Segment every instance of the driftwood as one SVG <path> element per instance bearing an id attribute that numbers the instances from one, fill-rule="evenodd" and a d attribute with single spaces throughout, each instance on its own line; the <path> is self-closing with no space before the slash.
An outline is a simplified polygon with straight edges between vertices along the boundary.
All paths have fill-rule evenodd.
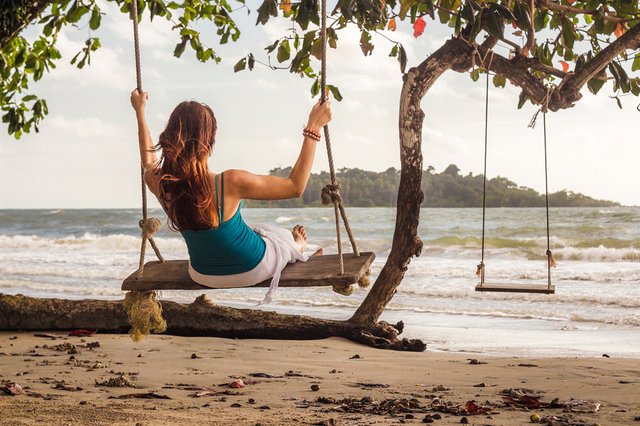
<path id="1" fill-rule="evenodd" d="M 398 335 L 403 331 L 403 322 L 394 325 L 381 321 L 367 326 L 348 321 L 327 320 L 297 315 L 284 315 L 273 312 L 245 309 L 238 309 L 215 305 L 207 296 L 201 295 L 191 304 L 163 301 L 163 315 L 168 323 L 167 334 L 186 336 L 205 336 L 235 338 L 253 338 L 307 340 L 331 337 L 341 337 L 376 348 L 415 351 L 422 351 L 427 347 L 421 340 L 399 339 Z M 22 330 L 26 331 L 49 330 L 97 329 L 99 333 L 126 333 L 130 328 L 123 304 L 119 301 L 48 299 L 41 299 L 17 295 L 0 295 L 0 330 Z"/>

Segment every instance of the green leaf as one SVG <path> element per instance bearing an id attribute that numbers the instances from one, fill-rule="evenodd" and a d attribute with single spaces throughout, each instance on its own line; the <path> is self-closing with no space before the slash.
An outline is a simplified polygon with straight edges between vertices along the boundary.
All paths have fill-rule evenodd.
<path id="1" fill-rule="evenodd" d="M 473 20 L 474 20 L 475 11 L 470 1 L 466 1 L 462 9 L 461 14 L 462 18 L 469 22 Z"/>
<path id="2" fill-rule="evenodd" d="M 311 87 L 311 93 L 313 97 L 317 96 L 319 94 L 320 90 L 320 83 L 318 79 L 315 79 Z"/>
<path id="3" fill-rule="evenodd" d="M 332 85 L 327 85 L 327 87 L 333 96 L 337 101 L 341 101 L 343 98 L 339 90 L 336 86 Z"/>
<path id="4" fill-rule="evenodd" d="M 450 15 L 449 11 L 441 9 L 438 10 L 438 15 L 441 23 L 445 24 L 446 23 L 449 21 Z"/>
<path id="5" fill-rule="evenodd" d="M 618 62 L 614 61 L 609 64 L 609 68 L 619 89 L 626 93 L 630 91 L 630 87 L 629 78 L 626 72 L 622 66 Z"/>
<path id="6" fill-rule="evenodd" d="M 277 58 L 278 62 L 282 63 L 290 58 L 290 53 L 291 51 L 288 39 L 284 39 L 280 44 L 278 48 L 277 54 Z"/>
<path id="7" fill-rule="evenodd" d="M 516 0 L 514 4 L 514 8 L 513 13 L 518 27 L 524 30 L 530 30 L 530 17 L 529 10 L 520 0 Z"/>
<path id="8" fill-rule="evenodd" d="M 96 6 L 94 6 L 89 23 L 90 29 L 93 30 L 97 30 L 99 27 L 101 22 L 101 18 L 100 9 Z"/>
<path id="9" fill-rule="evenodd" d="M 188 37 L 184 36 L 183 36 L 181 40 L 176 46 L 174 50 L 174 56 L 178 58 L 180 58 L 184 51 L 186 47 L 186 45 L 188 41 Z"/>
<path id="10" fill-rule="evenodd" d="M 506 78 L 504 75 L 496 74 L 493 78 L 493 83 L 495 87 L 499 87 L 504 88 L 506 85 Z"/>
<path id="11" fill-rule="evenodd" d="M 277 47 L 280 40 L 276 40 L 274 43 L 266 47 L 265 50 L 269 53 L 273 52 Z"/>
<path id="12" fill-rule="evenodd" d="M 316 59 L 321 60 L 322 58 L 322 41 L 319 37 L 313 43 L 310 49 L 309 53 L 315 57 Z"/>
<path id="13" fill-rule="evenodd" d="M 22 98 L 22 102 L 29 102 L 37 99 L 37 96 L 35 95 L 27 95 Z"/>
<path id="14" fill-rule="evenodd" d="M 517 108 L 520 109 L 523 107 L 526 102 L 528 98 L 525 93 L 526 92 L 522 91 L 519 96 L 519 99 Z"/>
<path id="15" fill-rule="evenodd" d="M 403 45 L 399 44 L 399 51 L 398 60 L 400 64 L 400 68 L 402 73 L 405 73 L 405 71 L 407 63 L 407 55 Z"/>
<path id="16" fill-rule="evenodd" d="M 617 105 L 620 109 L 624 109 L 623 108 L 620 98 L 617 96 L 612 97 L 616 100 Z"/>
<path id="17" fill-rule="evenodd" d="M 262 4 L 257 10 L 258 14 L 256 25 L 260 23 L 264 25 L 270 18 L 270 16 L 277 17 L 277 0 L 265 0 Z"/>
<path id="18" fill-rule="evenodd" d="M 337 43 L 338 37 L 335 29 L 333 28 L 327 28 L 327 40 L 328 46 L 334 49 L 338 48 L 337 47 Z"/>
<path id="19" fill-rule="evenodd" d="M 400 0 L 400 7 L 399 16 L 401 20 L 405 19 L 408 12 L 414 5 L 418 3 L 418 0 Z"/>
<path id="20" fill-rule="evenodd" d="M 367 31 L 362 31 L 361 37 L 360 40 L 360 46 L 362 51 L 365 56 L 371 55 L 373 48 L 374 50 L 374 45 L 370 42 L 371 40 L 371 36 L 369 32 Z"/>
<path id="21" fill-rule="evenodd" d="M 74 64 L 75 64 L 78 58 L 82 53 L 83 52 L 78 52 L 72 59 L 70 63 L 73 65 Z"/>
<path id="22" fill-rule="evenodd" d="M 461 29 L 462 27 L 462 23 L 461 14 L 459 13 L 456 15 L 454 29 L 454 34 L 456 35 L 460 34 Z"/>
<path id="23" fill-rule="evenodd" d="M 640 54 L 636 54 L 636 55 L 633 61 L 631 69 L 632 71 L 636 71 L 640 70 Z"/>
<path id="24" fill-rule="evenodd" d="M 504 22 L 502 18 L 496 13 L 489 11 L 488 10 L 485 17 L 486 21 L 485 28 L 489 34 L 495 37 L 500 38 L 504 38 Z"/>
<path id="25" fill-rule="evenodd" d="M 498 15 L 504 19 L 511 21 L 515 21 L 516 19 L 514 15 L 509 8 L 506 7 L 498 3 L 491 3 L 490 8 L 493 12 L 498 14 Z"/>
<path id="26" fill-rule="evenodd" d="M 305 51 L 311 50 L 310 49 L 315 39 L 316 31 L 314 30 L 306 33 L 305 34 L 303 38 L 302 50 Z"/>
<path id="27" fill-rule="evenodd" d="M 535 16 L 534 21 L 534 25 L 535 31 L 539 31 L 543 29 L 547 24 L 549 19 L 549 17 L 547 13 L 537 13 Z"/>
<path id="28" fill-rule="evenodd" d="M 599 91 L 604 85 L 605 84 L 607 75 L 605 70 L 603 70 L 592 79 L 588 81 L 587 86 L 590 92 L 594 94 L 594 95 L 598 93 Z"/>
<path id="29" fill-rule="evenodd" d="M 562 37 L 563 43 L 569 50 L 573 50 L 574 43 L 577 37 L 573 23 L 564 15 L 561 20 Z"/>
<path id="30" fill-rule="evenodd" d="M 67 21 L 71 23 L 75 23 L 79 21 L 81 17 L 88 12 L 89 12 L 89 8 L 87 6 L 79 4 L 76 0 L 69 10 L 66 17 Z"/>
<path id="31" fill-rule="evenodd" d="M 245 69 L 246 67 L 247 61 L 247 57 L 243 58 L 234 65 L 234 73 L 236 73 Z"/>

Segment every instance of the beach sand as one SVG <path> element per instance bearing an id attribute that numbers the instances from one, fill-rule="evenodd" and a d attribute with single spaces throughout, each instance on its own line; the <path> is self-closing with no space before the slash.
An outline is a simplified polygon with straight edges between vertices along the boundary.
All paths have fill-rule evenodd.
<path id="1" fill-rule="evenodd" d="M 420 424 L 424 421 L 443 425 L 467 423 L 478 425 L 529 425 L 532 413 L 566 419 L 554 424 L 640 425 L 640 393 L 640 363 L 637 359 L 593 358 L 554 359 L 495 358 L 478 355 L 443 353 L 404 353 L 372 349 L 337 338 L 313 341 L 238 340 L 155 335 L 135 344 L 127 335 L 101 335 L 69 337 L 60 333 L 58 338 L 37 337 L 32 333 L 3 333 L 0 338 L 0 389 L 9 382 L 17 382 L 26 393 L 13 396 L 0 391 L 0 418 L 5 425 L 65 424 L 158 425 L 164 424 L 255 425 L 317 424 L 321 425 Z M 526 394 L 539 393 L 539 402 L 548 403 L 557 398 L 564 403 L 572 398 L 601 404 L 597 413 L 569 413 L 568 407 L 529 409 L 504 406 L 502 390 L 527 388 Z M 475 415 L 463 414 L 469 400 L 489 411 Z M 131 393 L 147 394 L 151 393 L 171 399 L 118 398 Z M 136 387 L 99 386 L 110 379 L 117 384 L 130 384 Z M 229 383 L 240 378 L 247 387 L 231 388 Z M 527 402 L 516 392 L 512 392 L 513 401 Z M 575 404 L 574 409 L 588 409 L 594 405 Z"/>

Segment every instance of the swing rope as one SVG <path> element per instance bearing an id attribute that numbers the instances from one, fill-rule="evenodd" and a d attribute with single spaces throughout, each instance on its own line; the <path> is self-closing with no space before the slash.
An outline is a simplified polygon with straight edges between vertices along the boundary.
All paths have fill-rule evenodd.
<path id="1" fill-rule="evenodd" d="M 546 115 L 553 88 L 549 87 L 547 93 L 543 99 L 541 108 L 535 113 L 528 127 L 534 128 L 539 111 L 543 113 L 543 130 L 544 152 L 545 199 L 546 229 L 546 239 L 547 247 L 546 251 L 547 261 L 547 289 L 550 291 L 552 287 L 551 272 L 551 268 L 556 267 L 557 263 L 550 248 L 550 223 L 549 202 L 548 179 L 548 163 L 547 134 Z M 485 101 L 484 158 L 483 181 L 482 227 L 481 248 L 481 262 L 477 265 L 476 274 L 480 279 L 479 288 L 485 284 L 485 263 L 484 265 L 485 251 L 486 219 L 486 198 L 487 176 L 488 127 L 489 101 L 488 99 L 489 87 L 489 68 L 486 69 Z"/>
<path id="2" fill-rule="evenodd" d="M 323 205 L 327 205 L 333 202 L 335 220 L 339 267 L 340 275 L 344 275 L 344 264 L 342 248 L 340 225 L 340 217 L 342 219 L 352 247 L 353 252 L 356 256 L 360 256 L 359 250 L 351 229 L 349 223 L 342 201 L 339 190 L 340 186 L 337 182 L 332 152 L 332 149 L 328 124 L 323 127 L 330 173 L 331 183 L 326 185 L 322 190 L 321 197 Z M 321 103 L 326 102 L 327 98 L 326 70 L 327 66 L 327 25 L 326 0 L 321 0 Z M 348 286 L 338 287 L 334 286 L 333 290 L 342 294 L 351 294 L 353 290 Z M 369 285 L 368 274 L 367 274 L 357 282 L 361 287 L 365 287 Z"/>
<path id="3" fill-rule="evenodd" d="M 487 162 L 488 140 L 488 111 L 489 105 L 488 101 L 489 79 L 489 71 L 487 68 L 486 73 L 486 86 L 485 107 L 485 117 L 484 140 L 484 158 L 483 181 L 483 191 L 482 214 L 482 228 L 481 251 L 481 261 L 477 266 L 476 275 L 480 277 L 480 281 L 481 285 L 484 284 L 485 266 L 484 262 L 485 250 L 485 233 L 486 211 L 486 186 L 487 180 L 486 176 L 487 172 Z"/>
<path id="4" fill-rule="evenodd" d="M 146 252 L 146 242 L 149 241 L 159 261 L 165 262 L 152 236 L 160 229 L 161 223 L 158 218 L 148 218 L 147 199 L 147 194 L 146 185 L 144 179 L 144 168 L 141 164 L 140 170 L 141 182 L 142 214 L 142 219 L 138 222 L 141 230 L 142 239 L 139 260 L 139 267 L 137 273 L 137 277 L 142 277 L 144 270 L 144 263 Z M 137 89 L 139 93 L 143 93 L 141 73 L 141 68 L 138 27 L 138 5 L 137 0 L 133 0 L 131 5 L 133 26 L 136 77 Z"/>
<path id="5" fill-rule="evenodd" d="M 131 326 L 129 333 L 134 341 L 140 341 L 152 331 L 161 332 L 166 331 L 166 322 L 162 316 L 162 307 L 157 298 L 157 292 L 153 289 L 143 291 L 129 291 L 125 296 L 123 303 L 127 311 L 129 322 Z M 144 181 L 144 168 L 141 163 L 140 171 L 141 181 L 142 218 L 139 222 L 142 237 L 138 269 L 134 274 L 137 280 L 143 276 L 146 250 L 146 242 L 149 241 L 159 261 L 165 262 L 152 236 L 162 227 L 159 219 L 148 217 L 146 185 Z M 138 5 L 137 0 L 133 0 L 131 6 L 133 26 L 135 59 L 137 91 L 143 94 L 141 74 L 140 55 L 138 31 Z"/>
<path id="6" fill-rule="evenodd" d="M 543 111 L 543 123 L 544 145 L 545 179 L 545 198 L 546 220 L 546 226 L 547 248 L 546 252 L 547 260 L 547 274 L 548 288 L 551 288 L 551 268 L 558 266 L 550 248 L 550 230 L 549 207 L 548 175 L 547 156 L 547 136 L 546 113 L 546 104 Z"/>

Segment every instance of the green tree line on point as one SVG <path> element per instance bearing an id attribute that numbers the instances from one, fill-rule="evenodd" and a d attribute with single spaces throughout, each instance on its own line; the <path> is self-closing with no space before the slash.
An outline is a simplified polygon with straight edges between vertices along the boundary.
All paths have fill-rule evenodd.
<path id="1" fill-rule="evenodd" d="M 452 164 L 440 173 L 436 173 L 434 168 L 430 166 L 423 172 L 422 189 L 425 193 L 425 198 L 422 207 L 481 207 L 483 195 L 483 175 L 470 173 L 463 175 L 457 166 Z M 357 168 L 343 168 L 337 171 L 337 180 L 341 186 L 340 191 L 345 205 L 351 207 L 395 207 L 400 176 L 400 171 L 392 167 L 382 172 L 368 171 Z M 487 181 L 487 207 L 545 207 L 545 196 L 531 188 L 520 186 L 504 177 L 496 177 Z M 274 201 L 247 201 L 247 207 L 271 207 L 275 208 L 300 207 L 318 207 L 322 205 L 320 197 L 322 188 L 330 181 L 329 172 L 323 172 L 311 174 L 308 185 L 302 197 L 297 199 Z M 620 206 L 616 202 L 601 200 L 568 190 L 563 190 L 549 194 L 550 207 L 601 207 Z M 291 167 L 284 168 L 277 167 L 269 171 L 269 175 L 287 177 Z"/>

